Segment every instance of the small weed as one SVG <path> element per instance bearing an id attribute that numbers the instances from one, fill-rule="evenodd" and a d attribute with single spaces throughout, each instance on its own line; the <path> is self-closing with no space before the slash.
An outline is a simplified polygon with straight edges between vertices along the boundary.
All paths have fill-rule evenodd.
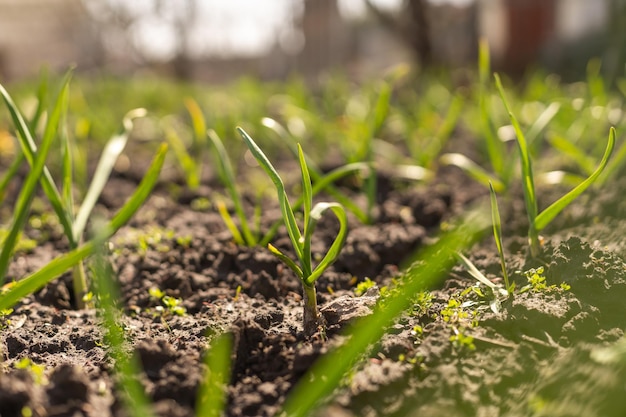
<path id="1" fill-rule="evenodd" d="M 474 342 L 474 338 L 471 336 L 464 333 L 463 329 L 458 329 L 454 328 L 454 333 L 449 339 L 452 343 L 454 348 L 461 350 L 466 349 L 472 351 L 476 349 Z"/>
<path id="2" fill-rule="evenodd" d="M 161 305 L 155 307 L 154 312 L 158 315 L 162 317 L 177 316 L 182 316 L 186 315 L 186 309 L 181 305 L 182 299 L 173 297 L 165 294 L 163 291 L 155 287 L 151 287 L 148 291 L 151 297 L 155 299 L 160 301 Z"/>
<path id="3" fill-rule="evenodd" d="M 37 364 L 27 357 L 25 357 L 14 363 L 14 369 L 23 369 L 28 371 L 33 378 L 35 384 L 40 385 L 47 385 L 48 381 L 45 375 L 45 366 L 42 364 Z"/>
<path id="4" fill-rule="evenodd" d="M 519 292 L 522 293 L 529 291 L 538 293 L 541 292 L 549 292 L 561 290 L 562 291 L 569 291 L 572 287 L 566 283 L 562 283 L 558 285 L 554 284 L 548 285 L 546 282 L 546 278 L 544 275 L 544 267 L 540 267 L 536 269 L 532 268 L 522 273 L 527 277 L 528 284 L 521 288 Z"/>
<path id="5" fill-rule="evenodd" d="M 364 294 L 368 290 L 373 287 L 376 286 L 376 283 L 370 279 L 366 277 L 363 281 L 359 282 L 354 290 L 355 294 L 355 295 L 360 296 Z"/>

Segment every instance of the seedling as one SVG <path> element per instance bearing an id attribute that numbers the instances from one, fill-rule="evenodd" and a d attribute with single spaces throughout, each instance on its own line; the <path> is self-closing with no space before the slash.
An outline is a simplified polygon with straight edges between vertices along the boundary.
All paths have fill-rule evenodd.
<path id="1" fill-rule="evenodd" d="M 133 417 L 150 417 L 154 416 L 150 406 L 150 402 L 140 381 L 137 377 L 140 373 L 140 366 L 139 359 L 136 354 L 127 354 L 124 328 L 120 320 L 120 312 L 116 305 L 117 300 L 121 299 L 120 290 L 114 278 L 113 268 L 105 256 L 104 244 L 108 234 L 105 228 L 97 231 L 97 236 L 94 240 L 94 249 L 95 255 L 93 265 L 93 275 L 95 283 L 97 307 L 102 312 L 102 326 L 109 353 L 115 362 L 115 370 L 119 377 L 119 387 L 124 394 L 122 400 L 129 415 Z"/>
<path id="2" fill-rule="evenodd" d="M 82 204 L 74 217 L 73 182 L 73 161 L 70 141 L 64 126 L 66 116 L 71 72 L 67 72 L 62 86 L 47 122 L 39 150 L 34 139 L 33 126 L 29 126 L 6 90 L 0 85 L 0 92 L 11 115 L 24 156 L 32 168 L 17 201 L 14 219 L 0 254 L 0 276 L 3 280 L 19 234 L 26 220 L 37 182 L 41 183 L 67 238 L 72 253 L 78 252 L 88 220 L 103 189 L 117 159 L 123 150 L 133 126 L 132 119 L 146 114 L 144 109 L 133 110 L 124 117 L 122 129 L 109 140 L 104 149 Z M 115 219 L 129 218 L 136 211 L 147 196 L 158 176 L 167 149 L 162 147 L 149 172 L 149 176 L 137 190 L 137 199 L 131 199 L 136 206 L 126 206 Z M 45 164 L 47 154 L 53 140 L 58 134 L 61 138 L 62 164 L 61 192 L 57 187 Z M 87 285 L 82 258 L 76 259 L 73 272 L 74 290 L 76 303 L 79 308 L 85 307 L 84 297 L 87 293 Z M 116 228 L 123 226 L 119 224 Z"/>
<path id="3" fill-rule="evenodd" d="M 490 196 L 493 230 L 494 238 L 497 248 L 500 260 L 501 268 L 506 290 L 510 296 L 513 291 L 515 286 L 510 284 L 505 262 L 502 239 L 501 220 L 495 191 L 492 184 L 489 182 L 490 192 Z"/>
<path id="4" fill-rule="evenodd" d="M 37 291 L 71 267 L 72 268 L 85 258 L 95 253 L 99 243 L 93 239 L 56 258 L 36 272 L 12 284 L 5 293 L 0 294 L 0 310 L 10 308 L 25 297 Z M 119 211 L 103 226 L 101 239 L 108 239 L 120 228 L 126 224 L 150 194 L 157 181 L 167 153 L 167 145 L 162 144 L 141 182 L 133 194 Z"/>
<path id="5" fill-rule="evenodd" d="M 155 310 L 159 315 L 166 316 L 174 316 L 172 315 L 182 316 L 186 315 L 186 309 L 181 305 L 182 299 L 173 297 L 165 294 L 163 291 L 155 287 L 149 288 L 149 295 L 153 298 L 159 301 L 162 305 L 157 306 Z"/>
<path id="6" fill-rule="evenodd" d="M 226 226 L 233 236 L 234 241 L 238 244 L 249 246 L 266 246 L 274 236 L 282 221 L 277 221 L 268 231 L 262 234 L 260 228 L 260 206 L 255 207 L 254 214 L 254 221 L 250 222 L 244 210 L 241 194 L 238 189 L 236 182 L 236 176 L 228 154 L 221 139 L 214 130 L 208 129 L 207 135 L 215 151 L 214 161 L 218 168 L 218 175 L 232 202 L 237 224 L 229 212 L 224 202 L 219 199 L 216 203 L 216 207 Z M 305 157 L 311 177 L 315 183 L 311 191 L 313 196 L 324 190 L 336 198 L 345 207 L 352 210 L 358 218 L 365 221 L 365 214 L 348 198 L 335 190 L 332 184 L 342 178 L 359 171 L 368 171 L 368 165 L 364 163 L 356 163 L 344 165 L 333 170 L 324 175 L 318 171 L 309 159 Z M 292 208 L 295 210 L 301 207 L 303 203 L 303 196 L 293 204 Z M 262 123 L 266 125 L 271 121 L 276 124 L 272 125 L 277 129 L 282 128 L 271 119 L 264 118 Z M 294 151 L 296 157 L 298 154 L 297 147 L 288 147 Z"/>
<path id="7" fill-rule="evenodd" d="M 516 133 L 522 169 L 522 181 L 529 224 L 529 229 L 528 233 L 531 256 L 535 258 L 539 256 L 541 248 L 539 237 L 539 232 L 544 228 L 564 209 L 577 197 L 591 185 L 595 182 L 605 168 L 613 150 L 615 142 L 615 128 L 610 128 L 608 143 L 602 159 L 598 167 L 590 176 L 539 214 L 534 184 L 532 166 L 528 144 L 517 119 L 510 109 L 499 75 L 494 74 L 496 86 Z"/>
<path id="8" fill-rule="evenodd" d="M 570 285 L 564 282 L 559 285 L 558 286 L 554 284 L 548 285 L 546 282 L 546 278 L 544 274 L 544 267 L 540 267 L 536 268 L 532 268 L 522 273 L 527 277 L 528 284 L 520 289 L 520 293 L 529 291 L 536 292 L 549 292 L 558 290 L 567 291 L 571 289 Z"/>
<path id="9" fill-rule="evenodd" d="M 44 365 L 35 363 L 31 359 L 27 357 L 23 357 L 14 364 L 14 369 L 23 369 L 27 371 L 32 377 L 36 385 L 45 385 L 49 382 L 45 374 L 46 370 Z"/>
<path id="10" fill-rule="evenodd" d="M 351 199 L 340 191 L 329 182 L 328 185 L 324 187 L 324 191 L 334 198 L 338 202 L 355 215 L 361 223 L 367 224 L 368 220 L 367 213 L 361 208 Z M 297 143 L 292 135 L 279 123 L 273 119 L 266 117 L 261 120 L 262 125 L 270 129 L 276 133 L 282 144 L 286 146 L 293 154 L 297 159 L 298 155 L 298 150 Z M 361 162 L 355 162 L 334 170 L 335 181 L 341 178 L 340 176 L 348 175 L 360 171 L 366 175 L 369 171 L 369 164 Z M 310 174 L 312 180 L 315 184 L 319 184 L 325 177 L 321 170 L 311 158 L 305 153 L 304 155 Z"/>
<path id="11" fill-rule="evenodd" d="M 336 260 L 345 241 L 347 233 L 347 217 L 344 207 L 338 203 L 320 202 L 312 207 L 312 187 L 308 168 L 301 147 L 298 145 L 300 167 L 302 176 L 303 208 L 303 222 L 304 228 L 302 233 L 297 224 L 293 207 L 289 202 L 284 183 L 276 170 L 267 157 L 249 135 L 242 128 L 237 128 L 240 134 L 253 155 L 271 179 L 277 190 L 283 220 L 297 258 L 297 263 L 272 245 L 268 244 L 269 250 L 295 272 L 303 286 L 304 312 L 304 330 L 307 335 L 312 335 L 323 323 L 317 308 L 315 282 L 332 263 Z M 333 242 L 325 255 L 314 268 L 312 261 L 311 242 L 313 233 L 316 225 L 324 213 L 329 210 L 334 214 L 339 222 L 339 230 Z"/>
<path id="12" fill-rule="evenodd" d="M 433 245 L 422 250 L 414 267 L 407 271 L 402 278 L 404 291 L 394 292 L 385 300 L 384 305 L 378 305 L 374 313 L 358 320 L 346 333 L 348 341 L 320 358 L 294 388 L 284 404 L 284 415 L 295 417 L 304 417 L 312 414 L 313 409 L 335 390 L 347 373 L 353 368 L 355 360 L 363 355 L 373 343 L 377 342 L 396 318 L 405 313 L 412 305 L 415 294 L 433 286 L 446 276 L 446 271 L 453 265 L 455 254 L 471 246 L 488 226 L 487 218 L 480 212 L 472 212 L 460 225 L 442 234 L 440 239 Z"/>

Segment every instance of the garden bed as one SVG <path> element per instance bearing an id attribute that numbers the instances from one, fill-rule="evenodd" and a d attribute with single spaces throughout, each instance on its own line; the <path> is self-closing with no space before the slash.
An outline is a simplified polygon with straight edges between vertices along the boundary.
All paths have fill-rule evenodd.
<path id="1" fill-rule="evenodd" d="M 354 293 L 358 283 L 369 277 L 379 288 L 393 285 L 392 278 L 400 276 L 398 264 L 437 234 L 438 226 L 471 202 L 469 196 L 484 196 L 485 191 L 450 168 L 428 187 L 401 187 L 382 191 L 380 221 L 368 227 L 351 219 L 349 238 L 340 258 L 318 282 L 318 298 L 328 326 L 326 333 L 309 339 L 303 335 L 300 285 L 296 277 L 265 249 L 235 246 L 218 213 L 190 207 L 210 195 L 209 187 L 173 199 L 169 193 L 156 191 L 133 221 L 113 238 L 112 258 L 121 284 L 124 325 L 133 349 L 137 350 L 144 373 L 138 376 L 155 405 L 156 413 L 165 416 L 192 415 L 203 370 L 202 357 L 207 347 L 207 334 L 229 331 L 234 335 L 232 371 L 226 414 L 236 416 L 275 415 L 291 389 L 316 359 L 342 340 L 339 334 L 349 319 L 369 312 L 379 293 L 375 289 L 359 297 Z M 503 302 L 498 315 L 477 301 L 475 305 L 460 307 L 474 298 L 463 292 L 477 283 L 457 266 L 415 311 L 402 317 L 346 380 L 322 415 L 564 415 L 596 416 L 621 415 L 624 371 L 618 343 L 614 361 L 599 354 L 601 347 L 612 346 L 623 336 L 623 303 L 626 287 L 623 240 L 618 239 L 623 221 L 591 204 L 572 207 L 565 215 L 560 233 L 553 235 L 544 248 L 545 274 L 548 285 L 568 283 L 572 289 L 532 289 Z M 18 305 L 2 333 L 5 372 L 0 377 L 0 415 L 19 415 L 26 405 L 37 415 L 122 415 L 121 407 L 97 312 L 72 309 L 71 279 L 68 274 Z M 32 272 L 62 251 L 64 243 L 52 229 L 48 243 L 17 257 L 9 273 L 17 277 Z M 490 238 L 467 255 L 492 278 L 498 274 L 499 260 Z M 510 264 L 523 271 L 540 266 L 537 261 L 526 259 L 526 245 L 518 239 L 507 239 L 506 244 Z M 114 178 L 101 199 L 111 210 L 120 204 L 118 190 L 135 187 L 132 178 Z M 153 287 L 181 300 L 187 314 L 180 316 L 168 311 L 149 291 Z M 24 357 L 43 367 L 42 381 L 30 369 L 12 369 Z M 585 214 L 580 226 L 570 230 L 565 227 L 577 212 Z M 276 205 L 268 201 L 266 225 L 278 216 Z M 623 189 L 618 186 L 611 189 L 616 202 Z M 514 277 L 519 289 L 525 284 L 522 274 Z M 276 245 L 285 245 L 285 235 L 276 239 Z M 584 224 L 584 219 L 595 219 L 595 224 Z M 457 332 L 466 337 L 450 340 Z"/>
<path id="2" fill-rule="evenodd" d="M 355 340 L 352 326 L 381 311 L 412 280 L 421 278 L 421 266 L 438 262 L 437 253 L 420 258 L 426 248 L 435 248 L 458 219 L 489 199 L 489 190 L 457 167 L 434 164 L 433 179 L 417 182 L 398 178 L 391 165 L 380 164 L 376 179 L 376 196 L 371 224 L 365 224 L 348 212 L 348 236 L 339 257 L 317 281 L 317 299 L 325 325 L 308 337 L 303 328 L 302 286 L 295 274 L 264 247 L 238 244 L 213 203 L 227 193 L 214 171 L 204 175 L 198 188 L 189 187 L 179 168 L 168 162 L 157 185 L 137 214 L 108 241 L 107 255 L 122 296 L 114 302 L 121 312 L 116 322 L 125 337 L 124 356 L 138 355 L 140 371 L 130 377 L 142 385 L 157 416 L 196 416 L 198 399 L 207 370 L 206 359 L 222 333 L 231 336 L 230 375 L 225 391 L 225 416 L 277 416 L 296 390 L 314 376 L 324 385 L 324 373 L 309 374 L 319 359 L 332 357 L 353 367 L 331 388 L 332 394 L 315 412 L 320 416 L 621 416 L 625 414 L 626 343 L 623 337 L 626 285 L 626 210 L 621 200 L 626 184 L 615 175 L 601 187 L 590 188 L 541 232 L 546 236 L 538 257 L 528 255 L 528 220 L 522 189 L 512 181 L 501 203 L 506 268 L 515 287 L 507 296 L 495 295 L 458 264 L 436 271 L 439 279 L 406 296 L 410 306 L 385 329 L 384 336 L 354 357 L 328 356 Z M 77 309 L 70 272 L 23 299 L 1 317 L 0 416 L 125 416 L 133 413 L 121 388 L 122 380 L 103 321 L 104 309 Z M 42 192 L 22 236 L 35 242 L 34 247 L 18 249 L 7 270 L 7 278 L 27 277 L 71 249 Z M 131 166 L 114 172 L 99 198 L 95 213 L 110 219 L 139 185 L 147 168 L 144 159 L 131 159 Z M 500 290 L 504 284 L 494 237 L 485 232 L 479 241 L 462 252 Z M 247 215 L 252 218 L 261 168 L 240 161 L 238 182 Z M 312 244 L 313 259 L 320 259 L 337 234 L 338 223 L 330 216 L 321 219 Z M 269 230 L 282 214 L 270 188 L 259 201 L 260 230 Z M 477 158 L 474 138 L 460 126 L 439 152 L 460 152 Z M 339 191 L 360 208 L 368 205 L 361 178 L 347 177 L 335 184 Z M 572 187 L 563 185 L 538 188 L 540 207 L 555 200 Z M 295 255 L 284 226 L 274 237 L 271 244 L 289 256 Z M 27 172 L 19 172 L 2 210 L 9 210 Z M 285 159 L 279 159 L 278 172 L 299 174 L 300 169 Z M 299 175 L 286 175 L 289 193 L 299 188 Z M 323 192 L 314 201 L 333 199 Z"/>

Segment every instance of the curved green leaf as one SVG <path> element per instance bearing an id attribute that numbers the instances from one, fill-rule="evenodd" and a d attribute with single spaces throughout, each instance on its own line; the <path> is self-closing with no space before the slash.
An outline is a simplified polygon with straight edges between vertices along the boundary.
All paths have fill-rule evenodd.
<path id="1" fill-rule="evenodd" d="M 541 212 L 537 217 L 535 223 L 536 230 L 541 230 L 547 226 L 555 217 L 577 197 L 591 185 L 600 175 L 606 166 L 614 148 L 616 131 L 614 127 L 610 127 L 608 142 L 602 159 L 596 170 L 584 181 L 572 190 Z"/>
<path id="2" fill-rule="evenodd" d="M 22 151 L 30 166 L 34 165 L 37 149 L 33 136 L 21 113 L 4 87 L 0 83 L 0 93 L 8 109 L 15 127 Z M 66 235 L 73 245 L 72 220 L 68 208 L 64 206 L 61 195 L 47 167 L 44 167 L 40 180 L 44 191 L 52 206 Z M 62 90 L 66 88 L 69 84 L 72 72 L 70 70 L 65 76 L 62 86 Z M 61 104 L 58 100 L 57 106 Z M 50 125 L 50 120 L 47 124 Z"/>
<path id="3" fill-rule="evenodd" d="M 237 126 L 237 129 L 250 151 L 260 165 L 268 175 L 274 184 L 277 190 L 280 207 L 287 230 L 299 260 L 303 258 L 302 245 L 302 236 L 296 222 L 292 207 L 289 203 L 284 184 L 280 176 L 265 154 L 249 135 L 241 128 Z"/>
<path id="4" fill-rule="evenodd" d="M 316 281 L 323 273 L 337 258 L 345 242 L 347 235 L 347 228 L 348 224 L 345 209 L 339 203 L 332 203 L 322 202 L 316 204 L 311 212 L 310 221 L 310 236 L 305 236 L 305 240 L 310 246 L 311 236 L 316 224 L 319 220 L 326 210 L 330 209 L 335 215 L 339 221 L 340 227 L 338 232 L 331 246 L 328 250 L 326 254 L 312 272 L 310 276 L 304 278 L 306 284 L 310 285 Z"/>
<path id="5" fill-rule="evenodd" d="M 167 152 L 167 144 L 162 144 L 142 181 L 131 197 L 109 223 L 104 226 L 96 238 L 55 259 L 36 272 L 12 285 L 6 293 L 0 296 L 0 309 L 9 308 L 22 299 L 38 290 L 64 272 L 95 252 L 101 242 L 109 238 L 121 227 L 125 225 L 150 194 L 157 180 Z"/>
<path id="6" fill-rule="evenodd" d="M 47 156 L 53 141 L 57 134 L 59 123 L 67 109 L 67 101 L 69 93 L 69 82 L 70 78 L 68 74 L 65 80 L 63 87 L 57 98 L 56 102 L 45 129 L 41 144 L 40 149 L 32 153 L 34 157 L 31 170 L 28 175 L 16 202 L 13 220 L 9 232 L 2 245 L 2 249 L 0 252 L 0 280 L 4 280 L 13 251 L 30 212 L 30 206 L 35 193 L 36 187 L 44 171 Z"/>
<path id="7" fill-rule="evenodd" d="M 284 263 L 291 269 L 295 272 L 298 277 L 302 280 L 304 275 L 302 269 L 290 258 L 285 255 L 278 249 L 269 243 L 267 246 L 270 252 L 274 255 Z"/>
<path id="8" fill-rule="evenodd" d="M 233 203 L 236 215 L 239 220 L 242 235 L 246 245 L 253 246 L 257 244 L 257 238 L 251 231 L 243 206 L 239 192 L 236 185 L 236 180 L 234 170 L 231 164 L 229 156 L 220 138 L 214 130 L 208 129 L 207 135 L 217 152 L 217 158 L 215 158 L 218 168 L 218 174 L 223 184 L 226 188 Z"/>
<path id="9" fill-rule="evenodd" d="M 73 238 L 75 242 L 80 241 L 89 217 L 101 193 L 105 186 L 119 156 L 125 148 L 128 138 L 133 127 L 133 119 L 145 116 L 147 114 L 146 110 L 141 108 L 129 111 L 124 117 L 123 121 L 123 125 L 119 133 L 113 136 L 106 144 L 103 150 L 90 185 L 79 210 L 72 228 Z"/>

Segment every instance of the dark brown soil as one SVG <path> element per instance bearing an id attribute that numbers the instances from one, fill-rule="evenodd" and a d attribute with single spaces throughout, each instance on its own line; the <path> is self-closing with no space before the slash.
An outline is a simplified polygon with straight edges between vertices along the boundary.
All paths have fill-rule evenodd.
<path id="1" fill-rule="evenodd" d="M 192 192 L 172 191 L 172 184 L 165 181 L 130 224 L 113 237 L 111 258 L 122 290 L 123 323 L 131 347 L 137 352 L 144 372 L 138 376 L 160 416 L 192 416 L 204 367 L 201 359 L 211 344 L 211 335 L 229 330 L 234 336 L 232 377 L 228 390 L 227 416 L 275 416 L 292 387 L 318 357 L 343 339 L 336 337 L 352 318 L 369 313 L 379 294 L 375 289 L 360 298 L 355 295 L 356 284 L 369 277 L 381 289 L 400 276 L 402 261 L 436 236 L 440 226 L 487 192 L 452 169 L 439 172 L 436 182 L 426 185 L 381 183 L 377 221 L 368 227 L 351 218 L 349 238 L 340 258 L 318 282 L 318 300 L 328 324 L 326 341 L 322 336 L 306 339 L 302 332 L 301 286 L 295 276 L 265 249 L 236 246 L 215 210 L 197 208 L 201 198 L 212 199 L 215 186 Z M 460 267 L 454 268 L 439 288 L 432 289 L 432 300 L 402 317 L 338 390 L 334 398 L 319 412 L 319 416 L 626 416 L 626 346 L 622 340 L 626 307 L 625 224 L 619 209 L 623 187 L 618 184 L 600 194 L 592 192 L 561 216 L 551 231 L 540 262 L 527 259 L 525 242 L 518 234 L 525 222 L 521 200 L 503 203 L 509 269 L 523 271 L 543 266 L 549 288 L 525 291 L 503 301 L 495 313 L 478 293 L 466 290 L 477 283 Z M 74 311 L 70 278 L 67 274 L 15 308 L 1 332 L 0 417 L 21 416 L 25 406 L 36 416 L 125 416 L 96 311 Z M 67 248 L 55 224 L 28 233 L 45 242 L 32 252 L 18 254 L 10 269 L 9 276 L 18 278 L 37 269 Z M 491 237 L 467 254 L 486 275 L 499 283 L 499 260 Z M 116 209 L 132 190 L 137 178 L 129 175 L 114 177 L 101 200 L 103 212 Z M 161 311 L 160 302 L 148 293 L 153 287 L 181 300 L 188 314 L 181 316 Z M 320 254 L 331 239 L 335 224 L 329 221 L 320 226 L 313 251 Z M 23 357 L 44 366 L 44 376 L 39 381 L 31 370 L 14 368 Z M 263 228 L 280 215 L 275 203 L 268 199 L 264 204 Z M 289 253 L 289 240 L 282 230 L 273 243 Z M 512 274 L 518 290 L 527 283 L 524 274 Z M 560 283 L 570 284 L 571 290 L 560 289 Z M 459 300 L 458 308 L 449 300 Z"/>

